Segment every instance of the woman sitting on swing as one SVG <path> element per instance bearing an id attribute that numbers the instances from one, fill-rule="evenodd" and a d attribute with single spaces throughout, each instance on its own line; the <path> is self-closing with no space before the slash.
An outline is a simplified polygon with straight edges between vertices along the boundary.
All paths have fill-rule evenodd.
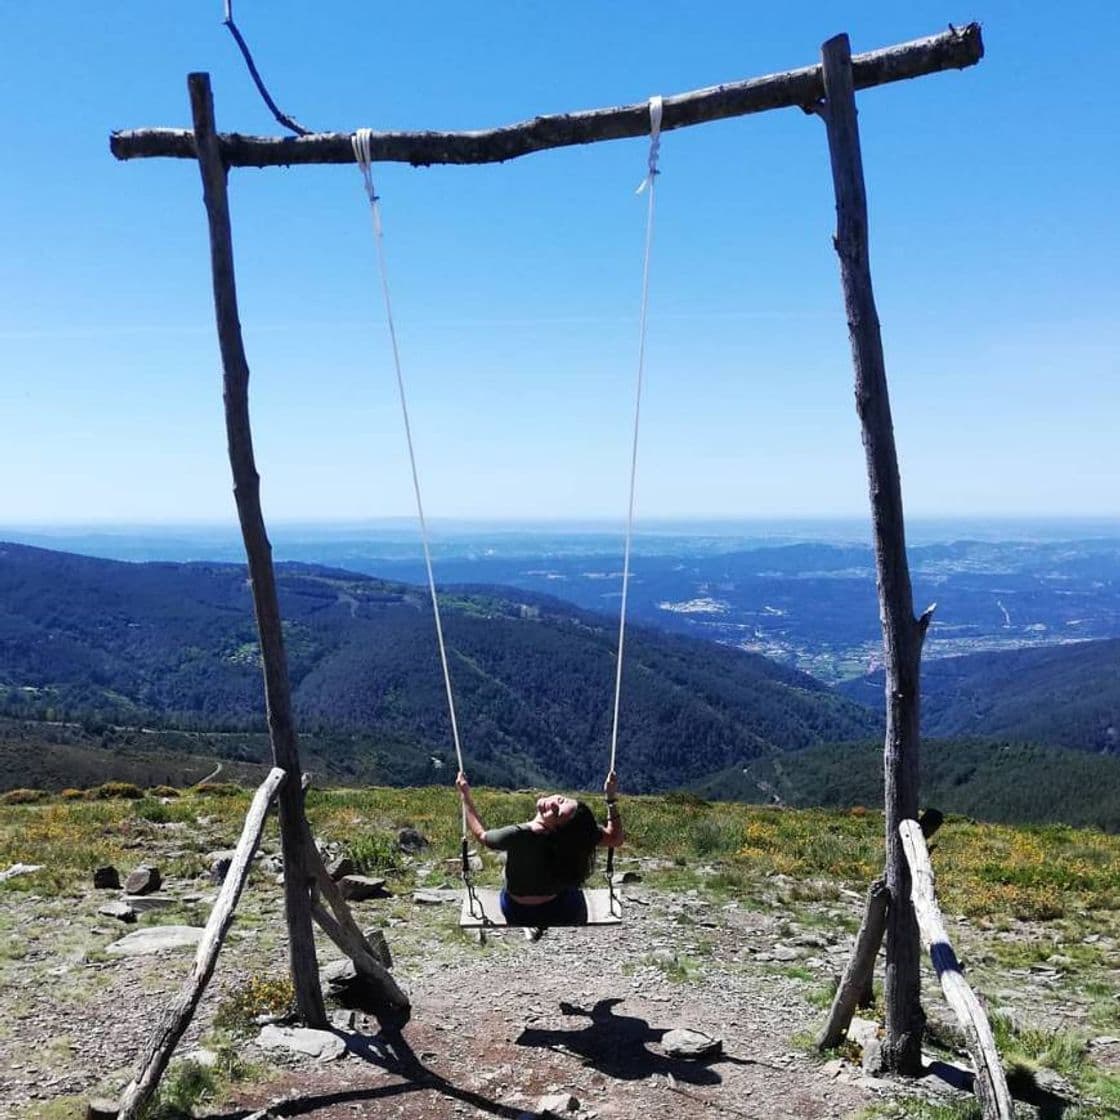
<path id="1" fill-rule="evenodd" d="M 597 846 L 616 848 L 623 843 L 623 828 L 617 802 L 618 780 L 613 769 L 604 783 L 607 806 L 607 823 L 601 827 L 587 804 L 559 794 L 542 796 L 536 803 L 536 815 L 528 822 L 487 830 L 478 815 L 465 774 L 459 772 L 456 782 L 464 807 L 467 827 L 473 836 L 488 849 L 506 852 L 505 878 L 500 895 L 501 910 L 509 925 L 530 927 L 536 932 L 553 925 L 578 925 L 587 922 L 586 902 L 580 888 L 592 874 Z"/>

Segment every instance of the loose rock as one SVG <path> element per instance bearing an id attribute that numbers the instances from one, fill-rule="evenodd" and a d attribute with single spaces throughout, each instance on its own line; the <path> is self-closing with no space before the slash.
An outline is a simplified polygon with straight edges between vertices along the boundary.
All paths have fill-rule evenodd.
<path id="1" fill-rule="evenodd" d="M 345 877 L 357 874 L 358 869 L 353 859 L 347 856 L 341 856 L 327 863 L 327 870 L 331 879 L 337 882 Z"/>
<path id="2" fill-rule="evenodd" d="M 388 897 L 390 893 L 386 889 L 386 880 L 358 875 L 346 875 L 338 882 L 343 898 L 350 901 L 359 901 L 374 898 L 383 898 Z"/>
<path id="3" fill-rule="evenodd" d="M 580 1109 L 580 1102 L 576 1097 L 568 1093 L 557 1093 L 542 1097 L 538 1102 L 536 1110 L 538 1115 L 542 1117 L 567 1117 Z"/>
<path id="4" fill-rule="evenodd" d="M 111 866 L 105 866 L 95 869 L 93 876 L 93 886 L 97 889 L 120 889 L 121 885 L 119 873 L 115 867 Z"/>
<path id="5" fill-rule="evenodd" d="M 131 872 L 125 881 L 124 888 L 128 894 L 143 895 L 158 890 L 162 884 L 162 880 L 159 868 L 154 866 L 142 865 Z"/>
<path id="6" fill-rule="evenodd" d="M 429 842 L 425 836 L 414 828 L 405 827 L 398 832 L 397 841 L 398 847 L 404 852 L 413 854 L 428 846 Z"/>
<path id="7" fill-rule="evenodd" d="M 112 901 L 98 908 L 98 914 L 117 919 L 127 924 L 135 923 L 137 919 L 136 911 L 126 903 L 119 901 Z"/>
<path id="8" fill-rule="evenodd" d="M 671 1057 L 694 1060 L 715 1057 L 721 1054 L 723 1046 L 722 1040 L 691 1028 L 679 1028 L 667 1032 L 662 1039 L 662 1046 L 666 1054 Z"/>
<path id="9" fill-rule="evenodd" d="M 437 888 L 435 889 L 424 889 L 413 891 L 412 898 L 414 902 L 422 904 L 439 904 L 451 902 L 458 902 L 460 898 L 460 892 L 456 890 L 447 888 Z"/>
<path id="10" fill-rule="evenodd" d="M 274 1025 L 267 1025 L 261 1031 L 256 1041 L 258 1046 L 267 1049 L 282 1049 L 307 1055 L 322 1061 L 335 1060 L 344 1056 L 347 1048 L 344 1040 L 331 1032 L 306 1028 L 281 1027 Z"/>

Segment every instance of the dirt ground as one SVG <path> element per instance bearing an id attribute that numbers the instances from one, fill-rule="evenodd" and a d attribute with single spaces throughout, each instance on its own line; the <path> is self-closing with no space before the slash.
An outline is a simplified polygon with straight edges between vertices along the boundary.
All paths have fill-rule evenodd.
<path id="1" fill-rule="evenodd" d="M 853 1118 L 883 1099 L 950 1091 L 931 1078 L 903 1084 L 865 1075 L 857 1061 L 816 1057 L 809 1042 L 822 1019 L 829 981 L 842 970 L 863 904 L 854 892 L 823 889 L 816 898 L 791 900 L 777 881 L 767 895 L 742 900 L 700 890 L 678 895 L 640 883 L 623 888 L 627 917 L 619 928 L 551 930 L 535 944 L 515 930 L 488 933 L 484 942 L 458 929 L 456 903 L 421 904 L 409 896 L 354 904 L 361 925 L 382 927 L 395 956 L 394 973 L 411 994 L 412 1019 L 400 1034 L 380 1032 L 376 1021 L 360 1013 L 344 1032 L 346 1056 L 327 1062 L 258 1048 L 252 1033 L 239 1044 L 240 1056 L 253 1067 L 252 1079 L 236 1084 L 223 1099 L 204 1102 L 198 1114 L 228 1120 L 260 1115 L 338 1120 L 372 1116 L 425 1120 L 448 1117 L 535 1115 L 546 1095 L 567 1094 L 577 1102 L 576 1118 L 705 1117 L 717 1115 L 778 1118 Z M 18 1118 L 79 1116 L 79 1098 L 120 1092 L 159 1015 L 190 972 L 190 950 L 116 959 L 105 948 L 130 929 L 96 913 L 106 894 L 89 889 L 79 900 L 6 893 L 0 970 L 0 1116 Z M 207 1041 L 215 1012 L 253 977 L 283 976 L 286 964 L 280 888 L 263 873 L 251 882 L 198 1014 L 177 1052 L 185 1055 Z M 690 1027 L 722 1040 L 722 1054 L 704 1061 L 668 1057 L 662 1041 L 667 1031 Z M 204 920 L 208 901 L 195 883 L 171 884 L 163 892 L 179 899 L 175 909 L 140 922 Z M 1041 973 L 1019 992 L 1025 1012 L 1036 1014 L 1049 978 Z M 979 954 L 980 932 L 957 926 L 965 951 Z M 319 942 L 322 963 L 338 957 L 329 943 Z"/>

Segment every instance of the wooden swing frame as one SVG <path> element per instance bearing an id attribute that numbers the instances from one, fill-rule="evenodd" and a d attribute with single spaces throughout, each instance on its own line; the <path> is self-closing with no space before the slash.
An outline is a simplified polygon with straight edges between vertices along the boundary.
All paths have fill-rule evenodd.
<path id="1" fill-rule="evenodd" d="M 846 34 L 823 43 L 820 64 L 664 98 L 663 131 L 780 108 L 799 108 L 820 118 L 826 126 L 837 211 L 836 247 L 854 366 L 856 398 L 867 467 L 886 667 L 885 799 L 886 891 L 896 903 L 909 898 L 909 873 L 899 833 L 900 823 L 918 816 L 918 680 L 921 649 L 933 608 L 915 618 L 905 546 L 902 498 L 881 338 L 870 275 L 867 210 L 854 91 L 975 64 L 984 56 L 979 24 L 971 24 L 926 38 L 852 57 Z M 271 552 L 260 504 L 248 409 L 248 366 L 238 313 L 227 183 L 229 168 L 354 162 L 350 133 L 318 133 L 289 137 L 259 137 L 216 132 L 209 75 L 188 75 L 193 129 L 130 129 L 111 134 L 110 151 L 119 159 L 163 157 L 198 160 L 209 230 L 215 314 L 222 361 L 228 448 L 261 645 L 267 713 L 274 765 L 293 775 L 301 773 Z M 408 1015 L 409 1002 L 363 938 L 320 860 L 306 818 L 299 782 L 283 782 L 278 794 L 291 972 L 300 1014 L 310 1026 L 327 1022 L 317 971 L 311 918 L 346 952 L 397 1013 Z M 648 134 L 648 104 L 539 117 L 503 128 L 469 132 L 374 132 L 371 158 L 419 165 L 499 162 L 547 149 Z M 921 1069 L 920 941 L 912 906 L 890 904 L 877 934 L 886 933 L 887 1066 L 914 1075 Z M 318 901 L 322 890 L 331 910 Z"/>

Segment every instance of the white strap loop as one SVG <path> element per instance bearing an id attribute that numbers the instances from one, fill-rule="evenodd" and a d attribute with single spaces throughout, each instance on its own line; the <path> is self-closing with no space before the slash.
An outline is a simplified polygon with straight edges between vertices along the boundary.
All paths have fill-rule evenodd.
<path id="1" fill-rule="evenodd" d="M 370 207 L 387 323 L 390 337 L 399 398 L 405 430 L 429 589 L 435 621 L 438 644 L 458 768 L 462 772 L 464 767 L 451 681 L 431 558 L 428 532 L 422 499 L 392 306 L 388 280 L 379 202 L 374 186 L 371 167 L 371 129 L 363 128 L 352 135 L 352 144 L 355 158 L 361 172 Z M 466 835 L 466 810 L 463 806 L 463 834 Z"/>
<path id="2" fill-rule="evenodd" d="M 660 151 L 660 137 L 663 109 L 663 98 L 658 94 L 649 99 L 650 125 L 650 141 L 647 176 L 643 179 L 636 191 L 639 194 L 652 184 L 654 178 L 658 173 L 658 163 Z"/>

